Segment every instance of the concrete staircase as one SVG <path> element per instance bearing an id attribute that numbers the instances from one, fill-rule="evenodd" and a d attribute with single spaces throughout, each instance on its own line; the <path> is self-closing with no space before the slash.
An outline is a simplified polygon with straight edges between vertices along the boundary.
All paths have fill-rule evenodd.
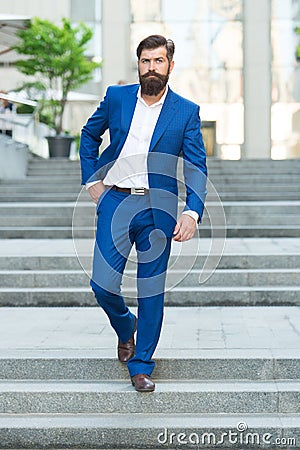
<path id="1" fill-rule="evenodd" d="M 222 214 L 224 208 L 227 224 L 227 237 L 298 237 L 300 226 L 300 160 L 278 161 L 259 160 L 239 161 L 225 161 L 209 160 L 209 178 L 222 200 L 222 204 L 216 206 L 216 197 L 210 184 L 207 202 L 207 210 L 199 232 L 203 238 L 211 236 L 210 211 L 216 216 L 215 231 L 223 232 Z M 90 238 L 94 237 L 95 219 L 95 209 L 85 191 L 81 191 L 79 163 L 67 160 L 53 161 L 43 161 L 33 158 L 29 165 L 28 177 L 24 180 L 0 182 L 0 239 L 7 238 L 52 238 L 59 239 L 72 238 L 72 221 L 74 209 L 74 202 L 78 200 L 75 224 L 77 238 Z"/>
<path id="2" fill-rule="evenodd" d="M 0 187 L 0 449 L 7 449 L 92 449 L 198 448 L 203 449 L 300 449 L 300 272 L 300 161 L 227 161 L 209 160 L 210 178 L 221 197 L 227 221 L 227 237 L 223 256 L 216 270 L 203 285 L 198 282 L 211 245 L 209 215 L 212 210 L 217 220 L 216 233 L 222 249 L 222 212 L 213 189 L 209 190 L 206 218 L 200 228 L 200 237 L 182 245 L 174 244 L 167 283 L 166 308 L 163 332 L 155 357 L 157 366 L 153 375 L 157 385 L 156 392 L 147 395 L 136 393 L 130 383 L 127 371 L 115 358 L 116 339 L 103 312 L 96 306 L 88 285 L 93 243 L 95 211 L 85 191 L 81 192 L 79 166 L 77 162 L 62 160 L 44 161 L 34 158 L 30 161 L 27 179 L 20 181 L 2 181 Z M 135 305 L 134 252 L 127 266 L 124 290 L 129 305 Z M 217 265 L 220 253 L 209 256 Z"/>
<path id="3" fill-rule="evenodd" d="M 99 308 L 21 308 L 4 308 L 0 322 L 6 334 L 0 348 L 0 387 L 1 391 L 0 414 L 0 440 L 2 448 L 75 448 L 79 449 L 90 448 L 153 448 L 208 448 L 212 449 L 247 448 L 300 448 L 299 405 L 299 387 L 300 357 L 298 349 L 292 347 L 300 341 L 294 328 L 300 318 L 299 309 L 283 307 L 265 308 L 180 308 L 166 308 L 163 333 L 156 359 L 157 363 L 153 376 L 157 383 L 155 392 L 150 394 L 137 394 L 130 383 L 126 369 L 114 359 L 116 341 L 104 315 Z M 18 329 L 12 334 L 11 319 L 17 323 Z M 9 344 L 13 350 L 4 349 Z"/>
<path id="4" fill-rule="evenodd" d="M 171 306 L 224 305 L 300 305 L 300 258 L 297 239 L 300 235 L 300 160 L 288 161 L 264 161 L 259 160 L 227 161 L 209 160 L 210 179 L 218 189 L 222 202 L 217 203 L 217 197 L 210 185 L 206 212 L 203 223 L 199 228 L 201 238 L 184 245 L 186 255 L 179 249 L 171 259 L 167 285 L 166 304 Z M 77 162 L 62 159 L 45 161 L 34 158 L 30 162 L 27 180 L 12 183 L 7 181 L 0 184 L 0 237 L 11 240 L 13 247 L 18 240 L 48 239 L 47 251 L 29 258 L 27 254 L 12 255 L 9 249 L 0 253 L 0 305 L 5 306 L 94 306 L 94 299 L 89 288 L 87 275 L 82 270 L 82 265 L 90 272 L 91 262 L 81 255 L 79 262 L 70 245 L 68 256 L 59 256 L 59 249 L 65 239 L 75 238 L 75 242 L 89 242 L 87 253 L 91 257 L 95 225 L 95 209 L 86 190 L 81 191 L 79 166 Z M 225 254 L 213 275 L 205 284 L 199 284 L 199 278 L 208 249 L 203 243 L 210 235 L 210 217 L 214 216 L 215 237 L 225 232 L 222 222 L 223 207 L 226 219 L 228 244 L 235 243 L 234 248 Z M 124 282 L 124 291 L 130 305 L 135 304 L 134 266 L 129 263 Z M 255 201 L 252 197 L 255 190 L 257 197 Z M 270 238 L 274 244 L 270 246 Z"/>
<path id="5" fill-rule="evenodd" d="M 170 268 L 167 278 L 166 306 L 212 306 L 281 305 L 300 306 L 300 241 L 294 238 L 278 238 L 271 241 L 265 238 L 256 239 L 227 239 L 223 256 L 216 270 L 203 285 L 198 282 L 209 248 L 210 240 L 202 238 L 199 250 L 194 248 L 194 242 L 186 243 L 183 252 L 179 245 L 173 245 L 173 254 L 170 259 Z M 89 241 L 90 255 L 80 255 L 80 261 L 75 253 L 72 241 L 49 240 L 46 244 L 43 240 L 31 240 L 26 248 L 15 252 L 16 243 L 22 247 L 22 241 L 7 241 L 0 254 L 0 306 L 95 306 L 94 297 L 89 287 L 89 274 L 83 271 L 82 266 L 90 271 L 92 250 L 92 241 Z M 134 254 L 127 267 L 123 285 L 123 290 L 129 305 L 136 305 Z"/>

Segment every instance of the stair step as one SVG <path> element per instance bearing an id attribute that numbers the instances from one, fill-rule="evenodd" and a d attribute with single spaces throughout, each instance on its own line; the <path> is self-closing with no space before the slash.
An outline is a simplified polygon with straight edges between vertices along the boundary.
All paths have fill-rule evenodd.
<path id="1" fill-rule="evenodd" d="M 51 202 L 55 202 L 59 201 L 64 202 L 78 201 L 78 197 L 79 190 L 75 189 L 74 191 L 68 193 L 62 192 L 51 192 L 51 190 L 43 193 L 32 192 L 24 193 L 23 191 L 16 194 L 11 192 L 4 194 L 0 194 L 0 203 L 23 202 L 40 202 L 44 201 Z M 300 197 L 299 190 L 296 192 L 283 192 L 278 194 L 273 192 L 267 193 L 260 193 L 256 194 L 249 191 L 233 193 L 231 191 L 224 193 L 219 191 L 219 195 L 222 201 L 243 201 L 247 200 L 252 202 L 261 201 L 288 201 L 292 200 L 299 201 Z M 215 200 L 215 196 L 208 195 L 206 200 Z M 80 197 L 79 201 L 82 201 Z"/>
<path id="2" fill-rule="evenodd" d="M 44 200 L 48 202 L 57 202 L 58 200 L 62 202 L 69 202 L 77 200 L 78 194 L 71 193 L 65 194 L 64 192 L 55 194 L 47 192 L 43 194 L 32 193 L 6 194 L 0 194 L 0 203 L 13 202 L 24 202 L 28 201 L 33 202 L 41 202 Z"/>
<path id="3" fill-rule="evenodd" d="M 146 411 L 151 414 L 170 414 L 175 410 L 177 414 L 219 414 L 223 413 L 232 414 L 293 414 L 300 413 L 300 381 L 296 380 L 288 381 L 194 381 L 184 382 L 160 380 L 151 396 L 138 396 L 130 382 L 118 381 L 83 381 L 79 382 L 51 381 L 38 382 L 34 381 L 0 381 L 0 389 L 2 400 L 0 407 L 0 414 L 101 414 L 140 414 Z"/>
<path id="4" fill-rule="evenodd" d="M 288 178 L 279 179 L 276 177 L 272 178 L 270 177 L 261 184 L 260 179 L 250 181 L 237 178 L 232 179 L 232 175 L 227 181 L 222 175 L 220 180 L 209 179 L 216 190 L 220 192 L 232 190 L 237 192 L 241 190 L 247 192 L 266 193 L 272 189 L 279 193 L 283 190 L 287 190 L 293 192 L 299 190 L 299 174 Z M 79 192 L 82 188 L 80 176 L 73 176 L 69 174 L 67 176 L 56 174 L 47 177 L 46 181 L 44 176 L 29 177 L 21 180 L 9 180 L 0 182 L 0 192 L 8 192 L 13 189 L 18 192 L 23 186 L 26 191 L 39 189 L 43 192 L 50 189 L 52 191 L 59 191 L 59 188 L 64 189 L 71 188 L 75 189 Z M 183 193 L 184 191 L 184 186 L 179 185 L 179 191 Z M 208 191 L 212 192 L 210 185 L 208 187 Z M 252 183 L 257 183 L 256 185 Z"/>
<path id="5" fill-rule="evenodd" d="M 300 285 L 296 286 L 238 286 L 234 287 L 228 286 L 217 286 L 207 287 L 203 286 L 191 287 L 176 287 L 165 293 L 165 304 L 169 306 L 246 306 L 260 305 L 263 306 L 267 305 L 288 306 L 300 306 Z M 59 287 L 29 288 L 6 288 L 0 287 L 0 306 L 95 306 L 96 302 L 92 293 L 88 287 Z M 134 288 L 130 289 L 128 288 L 123 290 L 124 297 L 128 305 L 136 305 L 136 292 Z"/>
<path id="6" fill-rule="evenodd" d="M 5 448 L 49 448 L 49 442 L 52 448 L 61 448 L 86 449 L 90 448 L 113 449 L 152 449 L 205 448 L 224 450 L 236 448 L 237 441 L 246 448 L 253 448 L 268 449 L 276 447 L 299 450 L 299 441 L 300 419 L 298 415 L 283 415 L 271 416 L 267 414 L 261 414 L 251 415 L 243 414 L 242 419 L 239 415 L 231 414 L 224 415 L 178 414 L 161 414 L 153 415 L 144 413 L 136 415 L 117 414 L 65 415 L 11 415 L 0 419 L 0 437 L 1 445 Z"/>
<path id="7" fill-rule="evenodd" d="M 212 272 L 203 272 L 199 269 L 171 269 L 167 275 L 167 281 L 166 285 L 168 289 L 175 286 L 182 287 L 195 287 L 201 284 L 205 287 L 212 286 L 228 287 L 231 286 L 300 286 L 300 269 L 268 269 L 264 270 L 260 269 L 216 269 L 215 271 L 205 283 L 200 282 L 200 274 L 209 276 Z M 3 287 L 23 288 L 28 287 L 61 287 L 66 286 L 79 287 L 85 287 L 89 280 L 88 274 L 81 270 L 0 270 L 0 286 Z M 135 286 L 136 270 L 131 269 L 125 271 L 123 283 L 123 288 Z"/>
<path id="8" fill-rule="evenodd" d="M 285 229 L 287 223 L 290 230 L 292 227 L 300 229 L 300 215 L 288 215 L 282 216 L 268 215 L 261 217 L 254 217 L 249 214 L 249 216 L 243 215 L 237 215 L 226 219 L 226 225 L 229 229 L 229 233 L 231 232 L 230 228 L 234 228 L 238 227 L 244 230 L 254 227 L 261 229 L 272 227 L 272 231 L 275 227 Z M 12 228 L 17 230 L 19 224 L 22 223 L 22 228 L 51 227 L 55 228 L 60 227 L 72 227 L 72 216 L 61 211 L 61 215 L 57 214 L 55 216 L 47 215 L 25 216 L 14 214 L 8 216 L 0 217 L 0 229 L 7 230 Z M 83 214 L 79 217 L 77 216 L 75 220 L 75 229 L 82 228 L 92 227 L 96 220 L 95 215 L 88 215 L 84 216 Z M 206 234 L 210 224 L 210 220 L 204 216 L 201 226 L 199 227 L 200 231 L 205 230 Z"/>
<path id="9" fill-rule="evenodd" d="M 0 227 L 0 239 L 70 239 L 74 236 L 79 239 L 93 239 L 95 235 L 95 231 L 94 227 L 77 227 L 73 230 L 71 226 L 59 226 L 55 227 L 47 226 L 35 226 L 27 227 L 19 226 L 5 227 Z M 226 235 L 228 238 L 249 237 L 291 237 L 299 237 L 299 227 L 296 223 L 295 225 L 251 225 L 247 226 L 229 225 L 226 229 Z M 211 227 L 201 226 L 200 231 L 201 238 L 207 238 L 211 236 Z M 214 229 L 214 238 L 223 238 L 225 231 L 223 226 L 216 226 Z"/>
<path id="10" fill-rule="evenodd" d="M 299 173 L 279 174 L 255 174 L 257 175 L 252 174 L 250 179 L 245 174 L 239 175 L 239 174 L 215 173 L 210 172 L 208 178 L 217 190 L 221 187 L 231 185 L 232 187 L 243 186 L 258 190 L 260 186 L 262 190 L 269 189 L 271 185 L 283 188 L 289 186 L 292 188 L 294 185 L 299 186 Z M 19 186 L 20 184 L 31 185 L 35 187 L 41 183 L 51 186 L 57 181 L 63 184 L 72 183 L 77 186 L 81 184 L 81 176 L 80 172 L 70 172 L 67 170 L 60 171 L 62 172 L 56 171 L 50 174 L 47 170 L 47 174 L 38 172 L 26 177 L 25 179 L 0 181 L 0 186 L 8 185 L 11 186 Z M 259 186 L 254 185 L 254 183 L 258 183 Z"/>
<path id="11" fill-rule="evenodd" d="M 62 174 L 52 173 L 50 178 L 45 177 L 45 175 L 27 176 L 25 179 L 7 180 L 0 182 L 0 186 L 4 187 L 5 186 L 18 187 L 16 186 L 23 185 L 30 186 L 35 190 L 41 183 L 50 187 L 56 182 L 60 182 L 60 186 L 67 186 L 71 184 L 77 187 L 81 184 L 79 172 L 75 174 L 66 173 Z M 295 182 L 297 182 L 296 177 L 295 178 Z"/>
<path id="12" fill-rule="evenodd" d="M 217 187 L 229 184 L 233 186 L 240 185 L 246 185 L 255 187 L 252 183 L 258 182 L 262 188 L 266 187 L 270 184 L 276 185 L 276 180 L 278 186 L 282 186 L 291 185 L 294 183 L 299 184 L 299 172 L 292 173 L 288 174 L 252 174 L 250 181 L 248 176 L 237 174 L 234 175 L 220 172 L 216 172 L 210 171 L 208 178 L 213 183 L 215 187 Z"/>
<path id="13" fill-rule="evenodd" d="M 232 220 L 236 217 L 239 219 L 248 218 L 258 220 L 266 220 L 269 216 L 273 220 L 282 218 L 287 221 L 291 218 L 299 218 L 300 214 L 300 201 L 248 202 L 245 201 L 241 202 L 223 202 L 222 206 L 213 202 L 206 202 L 206 209 L 204 213 L 204 218 L 213 213 L 216 217 L 223 215 L 224 210 L 227 220 Z M 88 194 L 81 194 L 79 204 L 72 202 L 7 202 L 0 204 L 0 212 L 2 217 L 9 216 L 15 216 L 19 217 L 25 215 L 31 217 L 41 216 L 54 217 L 63 215 L 72 218 L 75 207 L 78 215 L 94 217 L 95 213 L 95 205 L 89 199 Z M 179 208 L 183 207 L 184 203 L 180 200 Z"/>
<path id="14" fill-rule="evenodd" d="M 252 255 L 234 254 L 230 255 L 226 254 L 223 255 L 218 266 L 219 269 L 247 269 L 252 270 L 259 269 L 264 270 L 280 269 L 284 267 L 287 269 L 300 269 L 300 254 L 278 254 L 260 254 Z M 29 253 L 28 256 L 19 255 L 21 256 L 0 255 L 0 270 L 8 270 L 11 268 L 22 271 L 41 270 L 82 270 L 79 261 L 75 255 L 39 256 L 31 256 Z M 181 254 L 179 259 L 176 255 L 171 255 L 169 263 L 170 267 L 178 269 L 191 268 L 201 270 L 207 257 L 203 255 L 185 255 Z M 84 256 L 80 255 L 80 261 L 84 267 L 91 268 L 92 256 L 92 251 L 89 256 Z M 130 261 L 127 267 L 133 269 L 136 265 Z"/>
<path id="15" fill-rule="evenodd" d="M 38 188 L 38 192 L 60 192 L 63 190 L 78 192 L 82 189 L 79 177 L 77 180 L 69 180 L 62 177 L 55 177 L 50 181 L 44 182 L 40 179 L 38 183 L 29 183 L 26 178 L 21 185 L 20 179 L 18 184 L 12 185 L 8 183 L 0 183 L 0 192 L 3 193 L 7 192 L 8 193 L 12 191 L 12 186 L 14 192 L 35 192 Z M 238 193 L 238 192 L 243 191 L 250 193 L 262 194 L 267 193 L 271 194 L 272 192 L 281 194 L 282 190 L 288 190 L 288 192 L 292 192 L 299 193 L 299 181 L 294 183 L 291 179 L 290 183 L 278 184 L 275 179 L 274 182 L 264 185 L 259 184 L 255 185 L 248 183 L 233 184 L 224 182 L 216 184 L 213 183 L 216 190 L 220 193 L 230 191 Z M 181 193 L 186 192 L 182 186 L 179 191 Z M 212 191 L 208 188 L 210 193 Z"/>
<path id="16" fill-rule="evenodd" d="M 35 191 L 38 190 L 38 195 L 42 194 L 57 193 L 75 193 L 78 195 L 81 189 L 80 183 L 75 187 L 69 184 L 67 184 L 61 187 L 59 184 L 54 184 L 50 187 L 46 185 L 42 184 L 37 188 L 32 187 L 25 184 L 21 185 L 14 186 L 13 191 L 13 195 L 24 194 L 31 194 L 31 193 L 35 194 Z M 0 195 L 7 194 L 12 195 L 12 186 L 0 185 Z"/>
<path id="17" fill-rule="evenodd" d="M 155 359 L 156 365 L 153 374 L 155 380 L 180 380 L 185 381 L 206 380 L 273 380 L 280 380 L 284 379 L 299 380 L 300 366 L 300 357 L 297 347 L 294 352 L 283 350 L 282 354 L 276 355 L 276 352 L 263 349 L 246 348 L 242 349 L 183 349 L 177 348 L 176 352 L 172 350 L 158 350 L 158 355 Z M 119 380 L 128 381 L 128 371 L 126 366 L 117 362 L 115 347 L 112 343 L 111 349 L 101 348 L 76 350 L 72 349 L 46 350 L 35 349 L 27 350 L 0 350 L 0 380 L 66 380 L 81 380 L 106 381 Z"/>

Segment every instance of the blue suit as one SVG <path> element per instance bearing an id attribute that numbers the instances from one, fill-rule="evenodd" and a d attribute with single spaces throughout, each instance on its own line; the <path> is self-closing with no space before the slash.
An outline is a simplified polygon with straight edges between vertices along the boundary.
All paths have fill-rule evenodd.
<path id="1" fill-rule="evenodd" d="M 122 276 L 131 247 L 135 243 L 138 256 L 138 320 L 136 354 L 127 364 L 131 376 L 140 373 L 151 375 L 155 363 L 151 359 L 159 338 L 163 314 L 164 284 L 172 237 L 177 218 L 178 191 L 177 182 L 177 164 L 179 155 L 182 154 L 184 165 L 184 179 L 186 187 L 186 209 L 197 211 L 201 220 L 206 192 L 206 156 L 200 129 L 199 106 L 177 95 L 169 88 L 151 140 L 147 161 L 149 195 L 135 196 L 110 190 L 105 192 L 100 198 L 97 206 L 98 220 L 94 258 L 93 273 L 91 284 L 98 302 L 106 312 L 114 329 L 122 342 L 126 342 L 132 334 L 135 318 L 126 306 L 120 290 Z M 80 152 L 82 172 L 82 183 L 103 179 L 118 157 L 126 141 L 136 104 L 139 85 L 110 86 L 103 100 L 82 130 Z M 101 135 L 109 128 L 110 144 L 99 156 L 99 147 L 102 141 Z"/>

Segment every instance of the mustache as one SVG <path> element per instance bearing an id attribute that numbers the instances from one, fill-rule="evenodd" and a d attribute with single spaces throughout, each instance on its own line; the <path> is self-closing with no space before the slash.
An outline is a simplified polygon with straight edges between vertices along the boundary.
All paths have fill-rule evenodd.
<path id="1" fill-rule="evenodd" d="M 151 76 L 152 76 L 156 77 L 162 81 L 164 81 L 166 77 L 165 75 L 162 75 L 158 73 L 151 71 L 150 71 L 145 74 L 141 76 L 141 79 L 145 79 Z"/>

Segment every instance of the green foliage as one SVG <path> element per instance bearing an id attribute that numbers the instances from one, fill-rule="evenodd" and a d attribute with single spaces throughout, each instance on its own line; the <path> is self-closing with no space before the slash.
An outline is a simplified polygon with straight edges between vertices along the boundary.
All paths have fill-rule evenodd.
<path id="1" fill-rule="evenodd" d="M 57 134 L 62 133 L 62 122 L 68 93 L 82 85 L 92 78 L 92 71 L 101 65 L 88 60 L 84 54 L 88 43 L 92 37 L 92 32 L 85 24 L 81 23 L 73 27 L 69 19 L 63 19 L 61 27 L 54 24 L 47 20 L 43 20 L 38 18 L 34 18 L 29 28 L 19 31 L 18 35 L 20 39 L 19 43 L 14 48 L 20 55 L 24 55 L 26 59 L 21 59 L 16 62 L 16 67 L 24 74 L 37 77 L 38 81 L 32 84 L 32 88 L 35 86 L 39 91 L 44 93 L 41 103 L 42 114 L 49 117 L 50 124 L 55 129 Z M 53 98 L 47 99 L 45 94 L 51 97 Z"/>
<path id="2" fill-rule="evenodd" d="M 299 62 L 300 60 L 300 44 L 298 44 L 296 48 L 296 58 Z M 295 32 L 296 30 L 296 34 L 300 35 L 300 27 L 296 27 Z"/>
<path id="3" fill-rule="evenodd" d="M 29 105 L 21 104 L 19 104 L 16 109 L 16 113 L 19 114 L 32 114 L 34 111 L 34 107 Z"/>

